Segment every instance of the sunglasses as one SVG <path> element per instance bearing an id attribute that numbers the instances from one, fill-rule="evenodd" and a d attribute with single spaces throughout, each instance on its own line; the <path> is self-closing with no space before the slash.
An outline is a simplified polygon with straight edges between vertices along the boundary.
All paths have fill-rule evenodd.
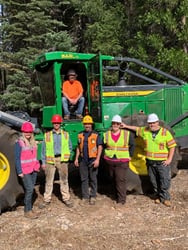
<path id="1" fill-rule="evenodd" d="M 158 121 L 154 122 L 150 122 L 148 123 L 149 125 L 152 124 L 156 124 L 157 122 Z"/>
<path id="2" fill-rule="evenodd" d="M 121 123 L 117 122 L 112 122 L 112 125 L 121 125 Z"/>

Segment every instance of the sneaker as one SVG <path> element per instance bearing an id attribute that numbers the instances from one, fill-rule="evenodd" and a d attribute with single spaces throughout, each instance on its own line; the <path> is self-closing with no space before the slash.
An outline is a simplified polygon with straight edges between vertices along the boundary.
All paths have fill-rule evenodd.
<path id="1" fill-rule="evenodd" d="M 24 216 L 29 219 L 36 219 L 39 217 L 32 211 L 26 211 L 28 212 L 24 212 Z"/>
<path id="2" fill-rule="evenodd" d="M 170 207 L 171 205 L 171 204 L 170 200 L 164 200 L 163 203 L 165 206 Z"/>
<path id="3" fill-rule="evenodd" d="M 76 117 L 78 119 L 82 119 L 83 117 L 81 114 L 77 114 Z"/>
<path id="4" fill-rule="evenodd" d="M 156 204 L 160 204 L 160 202 L 161 202 L 159 198 L 155 199 L 154 203 Z"/>
<path id="5" fill-rule="evenodd" d="M 43 203 L 39 204 L 39 208 L 42 209 L 43 209 L 50 205 L 50 202 L 46 202 L 44 201 Z"/>
<path id="6" fill-rule="evenodd" d="M 65 201 L 62 202 L 68 207 L 71 208 L 73 207 L 73 204 L 71 200 L 67 200 Z"/>
<path id="7" fill-rule="evenodd" d="M 91 197 L 89 201 L 90 206 L 91 205 L 95 205 L 96 201 L 96 198 L 92 197 Z"/>

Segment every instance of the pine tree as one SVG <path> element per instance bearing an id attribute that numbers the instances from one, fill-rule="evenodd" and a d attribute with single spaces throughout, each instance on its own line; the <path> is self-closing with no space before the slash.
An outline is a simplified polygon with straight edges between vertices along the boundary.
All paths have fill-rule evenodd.
<path id="1" fill-rule="evenodd" d="M 99 0 L 94 1 L 90 0 L 71 0 L 72 12 L 72 26 L 69 22 L 70 30 L 75 38 L 78 45 L 78 50 L 82 52 L 95 52 L 99 51 L 104 54 L 108 54 L 115 55 L 122 54 L 123 50 L 121 43 L 122 35 L 125 31 L 121 29 L 124 24 L 125 18 L 125 13 L 124 6 L 119 1 Z"/>
<path id="2" fill-rule="evenodd" d="M 37 55 L 38 55 L 42 52 L 53 49 L 62 50 L 75 50 L 75 48 L 72 44 L 72 39 L 64 28 L 64 24 L 56 18 L 56 6 L 52 0 L 28 0 L 24 1 L 18 0 L 2 0 L 3 11 L 1 18 L 1 24 L 0 28 L 1 32 L 1 51 L 0 62 L 6 62 L 7 80 L 7 84 L 8 86 L 5 92 L 1 98 L 4 102 L 5 107 L 13 110 L 17 109 L 24 110 L 30 110 L 41 106 L 41 99 L 33 100 L 32 90 L 38 98 L 38 88 L 31 85 L 31 76 L 32 72 L 29 66 Z"/>
<path id="3" fill-rule="evenodd" d="M 188 63 L 187 47 L 188 33 L 188 27 L 186 19 L 188 8 L 188 1 L 162 0 L 158 1 L 150 0 L 135 2 L 131 6 L 133 15 L 130 15 L 130 21 L 132 24 L 132 33 L 129 40 L 127 42 L 127 50 L 130 56 L 138 58 L 149 63 L 156 67 L 186 80 L 187 79 Z M 131 4 L 131 0 L 125 1 Z"/>

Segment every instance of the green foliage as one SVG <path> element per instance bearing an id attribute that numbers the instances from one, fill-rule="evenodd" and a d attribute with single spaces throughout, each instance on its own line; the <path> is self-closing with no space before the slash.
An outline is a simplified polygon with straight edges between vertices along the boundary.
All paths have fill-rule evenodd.
<path id="1" fill-rule="evenodd" d="M 30 88 L 28 88 L 28 87 L 30 83 L 30 78 L 27 77 L 24 71 L 16 71 L 18 72 L 14 72 L 14 74 L 10 74 L 7 79 L 10 83 L 7 87 L 6 91 L 5 91 L 4 95 L 1 96 L 1 101 L 5 104 L 6 108 L 13 110 L 27 110 L 29 107 L 29 103 L 31 99 L 31 95 Z M 12 85 L 11 83 L 12 81 Z"/>
<path id="2" fill-rule="evenodd" d="M 79 16 L 83 16 L 86 21 L 84 28 L 85 28 L 83 35 L 84 39 L 83 43 L 85 44 L 85 52 L 89 52 L 94 51 L 94 52 L 99 51 L 104 54 L 109 54 L 114 55 L 121 54 L 123 50 L 121 43 L 120 45 L 122 35 L 122 31 L 121 27 L 125 17 L 123 5 L 119 3 L 114 1 L 109 1 L 111 2 L 101 0 L 91 1 L 83 0 L 85 1 L 78 1 L 72 0 L 73 4 Z"/>
<path id="3" fill-rule="evenodd" d="M 138 17 L 136 18 L 137 23 L 134 35 L 128 42 L 128 51 L 131 56 L 136 57 L 163 70 L 176 75 L 177 76 L 186 80 L 187 62 L 188 59 L 186 42 L 188 38 L 188 28 L 186 19 L 188 7 L 187 1 L 171 1 L 166 0 L 154 1 L 148 0 L 143 2 L 143 5 L 141 9 L 139 9 Z M 152 9 L 147 7 L 152 6 Z M 180 67 L 177 65 L 181 65 Z"/>
<path id="4" fill-rule="evenodd" d="M 49 48 L 53 48 L 60 51 L 76 51 L 76 46 L 73 46 L 72 43 L 72 39 L 68 33 L 66 32 L 68 31 L 60 31 L 62 32 L 54 33 L 47 33 L 45 37 L 45 43 Z"/>
<path id="5" fill-rule="evenodd" d="M 6 78 L 7 88 L 1 99 L 3 101 L 5 108 L 15 110 L 17 109 L 31 111 L 36 108 L 40 108 L 41 106 L 40 98 L 36 99 L 36 97 L 32 90 L 36 87 L 32 86 L 31 77 L 32 72 L 30 71 L 29 66 L 36 57 L 41 53 L 45 51 L 50 50 L 55 47 L 58 50 L 75 50 L 76 47 L 73 44 L 72 39 L 68 33 L 62 29 L 66 26 L 56 18 L 56 6 L 53 0 L 44 0 L 40 1 L 36 0 L 29 0 L 25 1 L 15 0 L 2 0 L 3 7 L 3 14 L 1 17 L 0 33 L 2 38 L 2 42 L 0 45 L 1 56 L 0 54 L 0 60 L 4 65 L 6 62 L 7 80 Z"/>
<path id="6" fill-rule="evenodd" d="M 173 75 L 179 75 L 179 72 L 181 72 L 181 78 L 185 79 L 187 78 L 188 66 L 188 55 L 182 50 L 177 50 L 174 48 L 170 48 L 172 49 L 164 49 L 158 52 L 157 59 L 157 60 L 159 64 L 162 68 L 165 67 L 167 72 L 171 73 Z M 165 61 L 164 59 L 165 57 Z"/>

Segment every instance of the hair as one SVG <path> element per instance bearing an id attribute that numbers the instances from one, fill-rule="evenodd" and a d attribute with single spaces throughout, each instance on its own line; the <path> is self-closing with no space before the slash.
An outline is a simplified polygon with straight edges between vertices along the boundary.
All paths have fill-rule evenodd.
<path id="1" fill-rule="evenodd" d="M 35 140 L 34 135 L 32 132 L 31 137 L 29 140 L 25 137 L 24 133 L 21 134 L 23 135 L 19 138 L 24 141 L 25 145 L 29 147 L 33 147 L 37 146 L 37 144 Z"/>

